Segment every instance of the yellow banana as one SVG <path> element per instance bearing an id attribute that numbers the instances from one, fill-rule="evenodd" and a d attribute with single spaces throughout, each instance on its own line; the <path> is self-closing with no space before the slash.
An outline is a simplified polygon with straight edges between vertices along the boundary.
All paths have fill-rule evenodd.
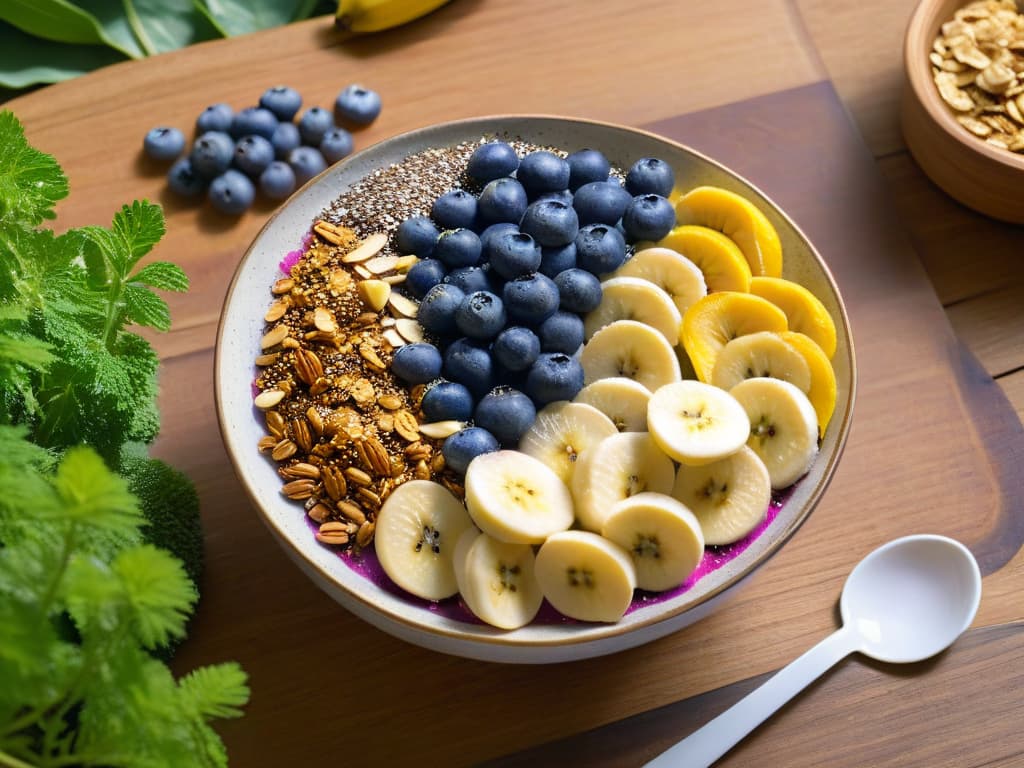
<path id="1" fill-rule="evenodd" d="M 335 21 L 337 27 L 343 30 L 359 33 L 375 32 L 398 26 L 414 20 L 446 4 L 450 0 L 339 0 Z"/>

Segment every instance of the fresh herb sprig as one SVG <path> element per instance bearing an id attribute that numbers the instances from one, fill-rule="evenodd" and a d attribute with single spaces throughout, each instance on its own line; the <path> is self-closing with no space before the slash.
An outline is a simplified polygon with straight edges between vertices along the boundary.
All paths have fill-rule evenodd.
<path id="1" fill-rule="evenodd" d="M 140 263 L 165 232 L 161 208 L 143 201 L 125 205 L 109 227 L 83 227 L 58 235 L 40 225 L 54 217 L 54 207 L 68 192 L 67 178 L 53 158 L 31 147 L 13 113 L 0 111 L 0 767 L 94 766 L 226 766 L 225 748 L 207 721 L 236 715 L 249 696 L 244 672 L 234 663 L 201 668 L 176 681 L 161 660 L 185 632 L 185 624 L 195 602 L 202 547 L 196 492 L 185 476 L 146 454 L 146 446 L 157 433 L 157 356 L 147 341 L 128 329 L 131 325 L 166 330 L 171 322 L 167 303 L 152 290 L 185 291 L 189 282 L 178 266 L 165 262 Z"/>

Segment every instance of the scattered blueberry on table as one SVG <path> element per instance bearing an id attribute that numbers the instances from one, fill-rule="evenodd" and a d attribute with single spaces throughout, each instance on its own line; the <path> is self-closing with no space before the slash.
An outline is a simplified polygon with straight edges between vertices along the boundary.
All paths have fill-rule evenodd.
<path id="1" fill-rule="evenodd" d="M 265 90 L 256 104 L 237 110 L 225 103 L 215 103 L 205 107 L 195 120 L 195 137 L 190 147 L 182 130 L 171 126 L 160 126 L 149 130 L 143 141 L 143 153 L 154 161 L 171 163 L 167 176 L 167 184 L 171 191 L 184 198 L 198 199 L 205 196 L 214 208 L 229 215 L 239 215 L 252 206 L 258 193 L 270 200 L 284 200 L 298 187 L 353 152 L 355 143 L 352 135 L 341 123 L 362 127 L 371 123 L 381 114 L 380 95 L 364 86 L 350 85 L 338 93 L 333 110 L 314 105 L 302 111 L 303 96 L 291 86 L 277 85 Z M 428 237 L 420 236 L 421 248 L 431 248 L 440 233 L 436 230 Z"/>

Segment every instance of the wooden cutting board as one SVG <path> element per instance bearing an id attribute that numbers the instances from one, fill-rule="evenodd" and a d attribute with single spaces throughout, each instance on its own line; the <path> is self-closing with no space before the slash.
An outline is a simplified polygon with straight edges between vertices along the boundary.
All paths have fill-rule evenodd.
<path id="1" fill-rule="evenodd" d="M 674 636 L 615 656 L 550 667 L 509 667 L 440 656 L 386 636 L 338 608 L 296 570 L 262 529 L 230 471 L 213 422 L 209 392 L 212 356 L 208 349 L 167 360 L 163 375 L 165 393 L 187 387 L 192 397 L 172 400 L 174 416 L 159 451 L 198 479 L 205 507 L 210 561 L 194 635 L 178 660 L 182 668 L 223 657 L 238 657 L 252 676 L 254 695 L 245 719 L 222 726 L 232 757 L 242 765 L 273 765 L 287 758 L 308 765 L 329 765 L 354 742 L 367 764 L 402 764 L 415 758 L 427 742 L 437 765 L 469 764 L 586 730 L 778 669 L 836 626 L 834 607 L 848 570 L 871 549 L 896 536 L 926 531 L 954 536 L 973 547 L 989 580 L 1010 585 L 1006 600 L 985 595 L 981 622 L 1020 620 L 1012 590 L 1021 584 L 1019 563 L 1007 565 L 1023 539 L 1015 502 L 1024 490 L 1014 468 L 1024 437 L 1000 391 L 959 347 L 927 280 L 889 211 L 886 196 L 871 161 L 827 82 L 656 123 L 651 128 L 709 153 L 752 179 L 805 229 L 836 275 L 851 315 L 859 370 L 859 389 L 854 424 L 844 459 L 823 502 L 793 540 L 720 613 Z M 812 751 L 789 756 L 816 765 L 823 753 Z M 851 742 L 869 738 L 871 731 L 852 730 Z M 878 738 L 890 728 L 882 718 Z"/>

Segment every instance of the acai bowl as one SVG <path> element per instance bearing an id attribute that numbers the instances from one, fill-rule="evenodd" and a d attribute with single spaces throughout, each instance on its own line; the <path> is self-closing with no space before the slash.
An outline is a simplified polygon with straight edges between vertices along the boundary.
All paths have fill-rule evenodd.
<path id="1" fill-rule="evenodd" d="M 719 164 L 686 147 L 640 130 L 574 119 L 526 116 L 482 118 L 433 126 L 391 138 L 333 167 L 298 191 L 266 224 L 240 262 L 226 299 L 217 341 L 215 394 L 225 447 L 259 514 L 289 555 L 318 585 L 349 610 L 383 630 L 434 650 L 493 662 L 548 663 L 597 656 L 649 642 L 706 616 L 792 536 L 818 503 L 836 468 L 849 430 L 855 391 L 855 364 L 848 320 L 837 287 L 823 260 L 793 222 L 756 188 Z M 499 343 L 498 338 L 515 327 L 533 332 Z M 568 182 L 559 163 L 575 153 Z"/>

